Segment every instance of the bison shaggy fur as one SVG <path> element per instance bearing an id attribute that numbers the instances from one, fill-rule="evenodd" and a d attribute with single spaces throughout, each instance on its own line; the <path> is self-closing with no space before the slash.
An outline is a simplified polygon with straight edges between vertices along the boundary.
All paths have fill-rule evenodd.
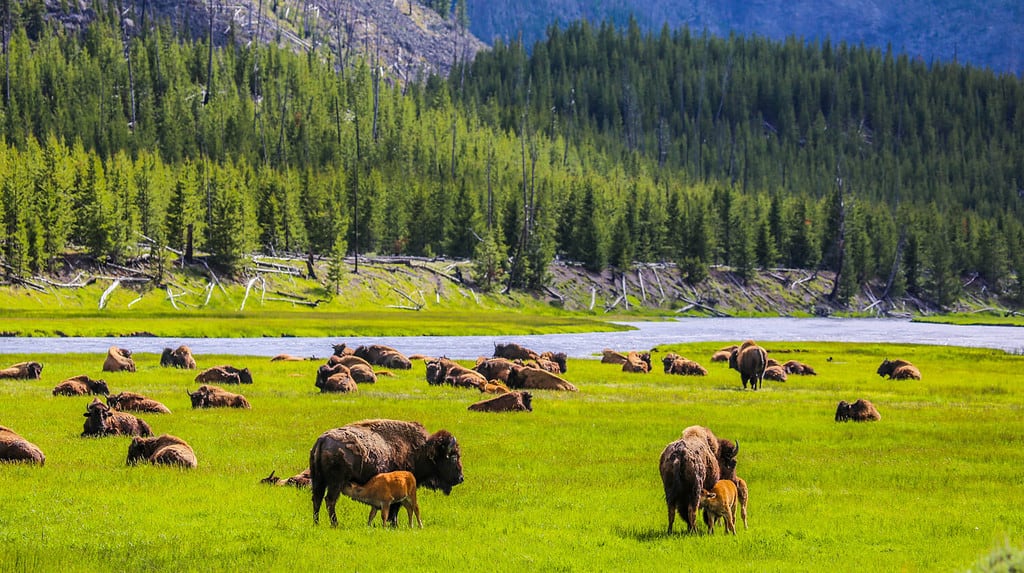
<path id="1" fill-rule="evenodd" d="M 352 378 L 350 370 L 346 366 L 339 364 L 332 366 L 322 365 L 318 371 L 315 386 L 320 389 L 321 393 L 344 393 L 353 392 L 358 390 L 355 380 Z"/>
<path id="2" fill-rule="evenodd" d="M 729 367 L 740 372 L 743 388 L 747 387 L 748 381 L 753 390 L 757 390 L 761 385 L 767 365 L 767 351 L 749 339 L 739 347 L 732 351 L 729 361 Z"/>
<path id="3" fill-rule="evenodd" d="M 199 373 L 195 378 L 195 382 L 206 383 L 249 384 L 253 383 L 252 375 L 248 368 L 238 368 L 228 365 L 221 365 L 208 368 Z"/>
<path id="4" fill-rule="evenodd" d="M 0 462 L 22 462 L 32 464 L 45 465 L 45 456 L 38 446 L 30 442 L 9 428 L 0 425 Z"/>
<path id="5" fill-rule="evenodd" d="M 248 409 L 252 407 L 244 396 L 240 394 L 231 393 L 216 386 L 208 385 L 202 385 L 194 392 L 188 393 L 192 404 L 193 409 L 201 408 L 230 407 Z"/>
<path id="6" fill-rule="evenodd" d="M 862 399 L 858 399 L 852 405 L 844 400 L 838 402 L 835 418 L 835 422 L 844 422 L 852 420 L 856 422 L 871 421 L 878 421 L 882 418 L 875 406 L 869 401 Z"/>
<path id="7" fill-rule="evenodd" d="M 26 362 L 20 362 L 0 370 L 0 379 L 39 379 L 43 368 L 42 363 L 31 361 Z"/>
<path id="8" fill-rule="evenodd" d="M 783 364 L 783 367 L 788 374 L 805 375 L 817 375 L 816 371 L 810 366 L 795 360 L 789 360 Z"/>
<path id="9" fill-rule="evenodd" d="M 120 411 L 133 411 L 155 413 L 171 413 L 168 407 L 157 401 L 140 394 L 125 391 L 114 395 L 108 395 L 106 399 L 108 406 Z"/>
<path id="10" fill-rule="evenodd" d="M 557 375 L 537 368 L 516 365 L 510 373 L 507 382 L 508 387 L 512 389 L 536 389 L 570 391 L 578 391 L 578 388 L 571 383 Z"/>
<path id="11" fill-rule="evenodd" d="M 504 394 L 472 404 L 467 409 L 471 411 L 488 412 L 532 411 L 532 395 L 528 392 L 519 392 L 517 391 Z"/>
<path id="12" fill-rule="evenodd" d="M 624 364 L 627 360 L 627 356 L 619 352 L 607 348 L 602 350 L 602 356 L 601 363 L 608 364 Z"/>
<path id="13" fill-rule="evenodd" d="M 135 372 L 136 368 L 134 361 L 131 357 L 132 353 L 129 349 L 120 348 L 112 345 L 108 350 L 102 369 L 105 372 L 118 372 L 122 371 Z"/>
<path id="14" fill-rule="evenodd" d="M 442 490 L 446 495 L 463 480 L 460 448 L 454 436 L 443 429 L 429 435 L 423 426 L 417 422 L 377 419 L 357 422 L 326 431 L 318 437 L 310 451 L 310 469 L 314 523 L 318 523 L 321 505 L 325 499 L 332 526 L 337 526 L 336 503 L 343 486 L 351 482 L 364 484 L 377 474 L 400 470 L 412 471 L 419 486 Z"/>
<path id="15" fill-rule="evenodd" d="M 673 353 L 668 353 L 663 359 L 664 372 L 667 374 L 684 375 L 705 376 L 709 373 L 705 368 L 695 361 L 690 360 Z"/>
<path id="16" fill-rule="evenodd" d="M 651 356 L 649 352 L 640 353 L 631 351 L 627 356 L 627 360 L 622 366 L 622 372 L 641 373 L 648 373 L 651 369 Z"/>
<path id="17" fill-rule="evenodd" d="M 717 438 L 710 429 L 700 426 L 691 426 L 684 430 L 681 438 L 667 445 L 662 453 L 659 464 L 668 512 L 668 533 L 672 531 L 676 512 L 686 520 L 689 532 L 696 532 L 696 513 L 700 503 L 700 494 L 703 489 L 713 489 L 719 479 L 731 479 L 735 476 L 736 456 L 738 452 L 738 444 Z"/>
<path id="18" fill-rule="evenodd" d="M 175 436 L 167 434 L 163 434 L 157 437 L 135 437 L 129 446 L 126 464 L 131 465 L 137 464 L 140 460 L 144 460 L 154 465 L 172 465 L 187 468 L 197 468 L 197 459 L 191 446 L 183 440 Z"/>
<path id="19" fill-rule="evenodd" d="M 899 380 L 909 379 L 920 380 L 921 374 L 918 368 L 908 361 L 900 359 L 894 360 L 885 359 L 880 365 L 876 372 L 881 376 Z"/>
<path id="20" fill-rule="evenodd" d="M 161 367 L 171 367 L 187 369 L 193 369 L 197 368 L 195 360 L 189 347 L 185 345 L 182 345 L 173 350 L 169 348 L 164 348 L 160 362 Z"/>
<path id="21" fill-rule="evenodd" d="M 733 351 L 739 347 L 736 345 L 731 345 L 720 349 L 713 354 L 710 360 L 713 362 L 728 362 Z"/>
<path id="22" fill-rule="evenodd" d="M 513 361 L 503 358 L 491 358 L 489 359 L 481 357 L 473 369 L 482 375 L 488 380 L 499 380 L 502 382 L 507 382 L 508 377 L 514 365 Z"/>
<path id="23" fill-rule="evenodd" d="M 766 379 L 779 382 L 786 382 L 788 378 L 787 373 L 783 366 L 777 364 L 768 366 L 764 369 L 763 379 Z"/>
<path id="24" fill-rule="evenodd" d="M 153 435 L 150 426 L 144 421 L 130 414 L 113 410 L 106 404 L 94 398 L 83 415 L 87 418 L 83 426 L 82 437 L 93 436 L 129 435 L 134 436 L 148 436 Z"/>
<path id="25" fill-rule="evenodd" d="M 537 352 L 515 343 L 500 343 L 495 345 L 493 357 L 498 358 L 505 358 L 511 360 L 536 360 L 541 357 Z"/>
<path id="26" fill-rule="evenodd" d="M 91 379 L 88 375 L 83 374 L 69 378 L 59 383 L 52 391 L 52 395 L 56 396 L 58 395 L 73 396 L 95 394 L 107 396 L 109 393 L 109 389 L 106 382 L 102 379 L 98 380 Z"/>

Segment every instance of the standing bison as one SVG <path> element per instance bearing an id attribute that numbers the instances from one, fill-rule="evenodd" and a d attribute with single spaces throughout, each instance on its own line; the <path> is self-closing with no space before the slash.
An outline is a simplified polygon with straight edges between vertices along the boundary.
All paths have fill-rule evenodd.
<path id="1" fill-rule="evenodd" d="M 700 495 L 703 489 L 712 490 L 719 479 L 735 479 L 736 458 L 740 444 L 716 437 L 710 429 L 700 426 L 692 426 L 685 429 L 681 438 L 667 445 L 662 452 L 659 465 L 668 512 L 668 533 L 672 532 L 675 516 L 677 512 L 686 520 L 689 532 L 696 532 L 696 515 L 700 502 Z"/>
<path id="2" fill-rule="evenodd" d="M 0 426 L 0 462 L 23 462 L 33 464 L 38 464 L 41 466 L 45 464 L 45 456 L 41 450 L 34 444 L 28 441 L 12 430 L 4 426 Z"/>
<path id="3" fill-rule="evenodd" d="M 759 346 L 751 340 L 747 340 L 742 345 L 731 352 L 729 360 L 730 369 L 739 370 L 744 390 L 749 382 L 753 390 L 757 390 L 762 384 L 767 364 L 767 353 L 765 349 Z"/>
<path id="4" fill-rule="evenodd" d="M 325 500 L 332 526 L 337 526 L 336 503 L 344 486 L 351 482 L 364 484 L 377 474 L 399 470 L 412 471 L 419 486 L 442 490 L 448 496 L 453 487 L 463 482 L 460 448 L 454 436 L 445 430 L 440 430 L 430 435 L 420 423 L 382 419 L 357 422 L 327 431 L 318 437 L 310 452 L 310 470 L 314 523 L 318 523 L 321 504 Z"/>
<path id="5" fill-rule="evenodd" d="M 0 379 L 39 379 L 43 368 L 42 364 L 38 362 L 30 361 L 17 363 L 0 370 Z"/>

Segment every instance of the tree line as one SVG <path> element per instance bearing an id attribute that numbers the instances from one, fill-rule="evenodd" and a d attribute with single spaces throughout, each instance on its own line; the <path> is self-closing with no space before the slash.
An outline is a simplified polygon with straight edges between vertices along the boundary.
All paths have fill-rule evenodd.
<path id="1" fill-rule="evenodd" d="M 49 270 L 71 248 L 113 262 L 146 255 L 162 269 L 167 249 L 204 251 L 221 269 L 240 271 L 251 252 L 301 253 L 334 258 L 355 253 L 473 257 L 478 280 L 490 288 L 539 288 L 547 282 L 547 265 L 557 256 L 596 269 L 645 262 L 677 261 L 693 283 L 704 279 L 711 265 L 728 264 L 747 278 L 758 268 L 780 266 L 841 271 L 835 295 L 840 301 L 868 282 L 882 282 L 893 296 L 907 290 L 946 305 L 958 296 L 961 277 L 975 272 L 995 288 L 1024 290 L 1024 229 L 1021 206 L 1024 105 L 1020 81 L 958 66 L 929 66 L 865 49 L 692 36 L 685 31 L 656 37 L 582 24 L 556 29 L 529 54 L 520 45 L 498 45 L 449 75 L 400 84 L 364 59 L 345 66 L 323 48 L 301 53 L 238 40 L 214 47 L 205 38 L 180 38 L 164 23 L 126 29 L 124 11 L 96 2 L 98 19 L 78 36 L 38 21 L 29 2 L 4 8 L 4 100 L 0 113 L 0 253 L 7 273 L 24 274 Z"/>

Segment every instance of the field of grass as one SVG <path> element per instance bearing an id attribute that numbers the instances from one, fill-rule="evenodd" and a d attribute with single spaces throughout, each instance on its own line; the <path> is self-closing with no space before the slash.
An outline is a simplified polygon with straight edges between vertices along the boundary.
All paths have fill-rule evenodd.
<path id="1" fill-rule="evenodd" d="M 952 314 L 918 317 L 913 320 L 920 322 L 926 322 L 946 324 L 967 325 L 1023 326 L 1024 328 L 1024 314 L 1007 315 L 999 312 L 989 313 Z"/>
<path id="2" fill-rule="evenodd" d="M 252 411 L 191 410 L 185 389 L 195 389 L 194 372 L 159 368 L 157 355 L 136 354 L 137 373 L 100 373 L 103 355 L 2 355 L 3 365 L 32 358 L 45 363 L 41 381 L 0 380 L 0 422 L 38 445 L 47 454 L 46 466 L 0 465 L 0 571 L 93 570 L 610 571 L 712 570 L 733 571 L 964 571 L 996 549 L 1024 543 L 1024 388 L 1021 383 L 1024 358 L 996 351 L 942 347 L 798 343 L 769 343 L 769 353 L 782 360 L 795 358 L 816 368 L 820 375 L 767 383 L 761 392 L 741 391 L 738 374 L 707 359 L 720 344 L 693 344 L 670 349 L 706 364 L 711 373 L 705 378 L 628 374 L 594 360 L 571 359 L 566 377 L 581 389 L 577 394 L 534 391 L 533 413 L 487 414 L 466 411 L 481 395 L 469 390 L 426 385 L 422 363 L 350 395 L 319 395 L 313 386 L 316 362 L 271 363 L 265 358 L 198 355 L 199 368 L 226 363 L 251 368 L 256 383 L 238 388 L 253 405 Z M 367 506 L 341 498 L 338 529 L 312 523 L 309 491 L 259 484 L 272 469 L 285 477 L 306 468 L 309 447 L 323 430 L 373 416 L 420 421 L 430 430 L 449 429 L 461 443 L 466 481 L 447 496 L 422 489 L 419 496 L 425 529 L 407 529 L 403 510 L 398 530 L 366 526 Z M 669 535 L 657 460 L 664 447 L 693 423 L 740 442 L 737 473 L 750 484 L 749 528 L 734 536 L 679 534 Z M 142 391 L 172 408 L 172 415 L 141 415 L 156 431 L 188 439 L 198 455 L 199 468 L 189 471 L 145 466 L 125 467 L 128 438 L 79 438 L 89 397 L 52 397 L 49 391 L 62 379 L 81 373 L 106 379 L 112 391 Z M 869 398 L 883 415 L 880 423 L 834 423 L 837 401 Z M 883 357 L 910 359 L 922 369 L 923 381 L 883 381 L 873 372 Z"/>

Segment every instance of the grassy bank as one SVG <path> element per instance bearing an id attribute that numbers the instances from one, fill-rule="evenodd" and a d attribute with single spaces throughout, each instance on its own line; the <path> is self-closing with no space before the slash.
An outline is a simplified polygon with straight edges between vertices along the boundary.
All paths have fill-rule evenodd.
<path id="1" fill-rule="evenodd" d="M 86 398 L 52 397 L 49 390 L 61 379 L 84 372 L 99 378 L 103 355 L 5 356 L 9 363 L 34 357 L 45 364 L 42 381 L 0 381 L 0 421 L 40 446 L 48 457 L 45 467 L 0 466 L 5 495 L 0 496 L 0 570 L 289 570 L 331 567 L 346 570 L 576 571 L 698 569 L 712 561 L 721 570 L 863 570 L 964 570 L 995 548 L 1024 541 L 1024 516 L 1021 512 L 1024 456 L 1024 390 L 1017 379 L 1024 358 L 987 350 L 912 346 L 774 343 L 766 346 L 777 359 L 796 358 L 815 367 L 820 375 L 766 383 L 762 392 L 741 391 L 737 373 L 706 361 L 718 344 L 693 344 L 673 349 L 708 365 L 710 376 L 630 375 L 596 361 L 571 359 L 566 377 L 582 389 L 575 394 L 534 391 L 534 413 L 496 415 L 467 412 L 466 407 L 481 397 L 473 391 L 426 385 L 422 363 L 350 395 L 320 395 L 312 385 L 317 362 L 272 363 L 262 358 L 198 355 L 199 367 L 228 363 L 251 368 L 256 383 L 238 388 L 253 404 L 252 411 L 191 410 L 184 389 L 195 387 L 194 372 L 159 368 L 157 355 L 138 354 L 139 372 L 102 375 L 113 391 L 134 390 L 166 403 L 172 415 L 142 415 L 156 431 L 185 437 L 196 450 L 200 466 L 194 471 L 124 466 L 128 438 L 80 439 Z M 366 528 L 367 507 L 344 499 L 339 504 L 340 528 L 312 525 L 309 492 L 258 484 L 272 470 L 287 476 L 304 468 L 313 439 L 326 429 L 371 416 L 418 420 L 431 430 L 448 428 L 462 444 L 466 481 L 448 497 L 421 489 L 424 530 Z M 750 484 L 750 528 L 734 536 L 665 534 L 666 513 L 657 466 L 661 450 L 691 424 L 701 424 L 741 443 L 738 472 Z M 873 400 L 884 418 L 874 424 L 834 423 L 837 400 Z M 923 382 L 882 381 L 874 372 L 882 357 L 910 358 L 923 370 Z"/>

